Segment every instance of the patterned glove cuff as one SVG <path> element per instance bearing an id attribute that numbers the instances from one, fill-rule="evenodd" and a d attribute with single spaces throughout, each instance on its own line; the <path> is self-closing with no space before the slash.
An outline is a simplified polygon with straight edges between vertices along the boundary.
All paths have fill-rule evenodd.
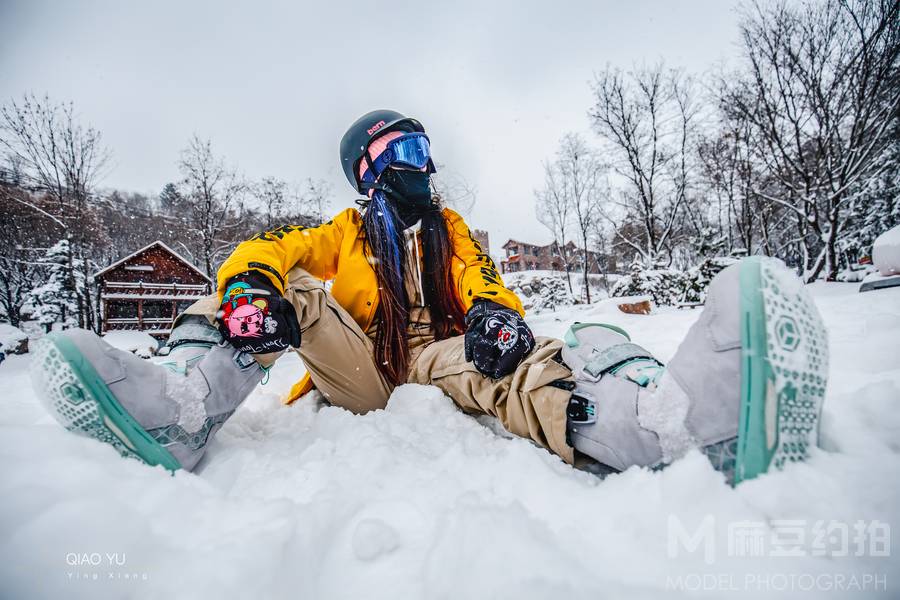
<path id="1" fill-rule="evenodd" d="M 480 298 L 476 298 L 472 306 L 467 312 L 465 316 L 465 322 L 467 326 L 476 320 L 488 316 L 491 312 L 506 311 L 514 312 L 518 316 L 517 312 L 491 300 Z"/>

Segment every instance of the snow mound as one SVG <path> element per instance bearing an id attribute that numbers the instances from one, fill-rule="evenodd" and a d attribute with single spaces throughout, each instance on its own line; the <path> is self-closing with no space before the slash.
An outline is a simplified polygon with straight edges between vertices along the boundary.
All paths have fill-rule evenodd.
<path id="1" fill-rule="evenodd" d="M 568 284 L 564 276 L 547 272 L 534 271 L 532 272 L 523 272 L 514 277 L 507 277 L 506 284 L 521 300 L 526 311 L 534 314 L 550 311 L 554 311 L 564 307 L 571 306 L 579 302 L 568 288 Z"/>
<path id="2" fill-rule="evenodd" d="M 640 261 L 634 260 L 629 269 L 629 274 L 619 279 L 610 291 L 610 296 L 649 295 L 655 304 L 665 306 L 674 306 L 683 303 L 703 303 L 710 283 L 716 274 L 729 266 L 737 263 L 738 259 L 731 257 L 712 257 L 703 260 L 700 264 L 686 271 L 674 269 L 648 269 Z"/>
<path id="3" fill-rule="evenodd" d="M 675 305 L 684 300 L 686 284 L 685 283 L 686 277 L 683 272 L 672 269 L 645 269 L 640 265 L 634 264 L 631 269 L 630 274 L 623 277 L 609 290 L 612 297 L 623 298 L 635 296 L 650 297 L 656 305 L 663 306 Z"/>
<path id="4" fill-rule="evenodd" d="M 133 353 L 143 358 L 149 358 L 155 354 L 159 346 L 159 342 L 154 337 L 147 333 L 138 331 L 109 331 L 102 338 L 112 346 L 118 349 Z"/>
<path id="5" fill-rule="evenodd" d="M 27 349 L 28 336 L 21 330 L 7 323 L 0 323 L 0 351 L 7 353 L 24 353 Z"/>
<path id="6" fill-rule="evenodd" d="M 897 226 L 883 233 L 877 237 L 873 244 L 872 256 L 874 265 L 883 276 L 900 274 L 900 226 Z"/>

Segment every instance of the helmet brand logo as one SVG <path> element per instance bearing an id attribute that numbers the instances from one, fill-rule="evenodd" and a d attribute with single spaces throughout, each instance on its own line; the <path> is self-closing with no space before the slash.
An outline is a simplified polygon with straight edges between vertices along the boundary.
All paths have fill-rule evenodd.
<path id="1" fill-rule="evenodd" d="M 385 121 L 381 120 L 371 127 L 372 128 L 367 129 L 367 135 L 371 135 L 385 125 Z"/>

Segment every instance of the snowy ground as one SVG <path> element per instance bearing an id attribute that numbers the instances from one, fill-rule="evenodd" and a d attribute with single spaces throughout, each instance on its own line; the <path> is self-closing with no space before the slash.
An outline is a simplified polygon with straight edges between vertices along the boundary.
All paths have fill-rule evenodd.
<path id="1" fill-rule="evenodd" d="M 405 386 L 397 390 L 386 410 L 360 417 L 339 409 L 319 406 L 312 396 L 286 408 L 278 400 L 303 368 L 293 357 L 279 362 L 268 385 L 260 387 L 213 441 L 205 466 L 197 473 L 170 474 L 118 456 L 111 448 L 64 432 L 39 406 L 26 375 L 28 356 L 12 356 L 0 366 L 0 383 L 6 392 L 0 412 L 0 453 L 4 467 L 0 483 L 0 597 L 7 598 L 429 598 L 657 598 L 664 592 L 720 597 L 805 597 L 900 597 L 900 565 L 876 544 L 884 525 L 900 528 L 900 288 L 857 295 L 855 284 L 818 284 L 812 289 L 832 335 L 831 379 L 822 426 L 824 446 L 807 462 L 730 489 L 702 456 L 695 452 L 660 473 L 636 469 L 602 480 L 572 469 L 527 441 L 500 436 L 487 423 L 462 415 L 435 387 Z M 649 316 L 625 315 L 603 302 L 531 319 L 537 334 L 561 336 L 571 320 L 603 320 L 625 326 L 635 340 L 667 359 L 700 311 L 666 309 Z M 691 553 L 671 530 L 712 534 Z M 740 531 L 762 546 L 727 544 Z M 874 527 L 861 539 L 854 528 L 859 520 Z M 773 556 L 799 548 L 802 557 Z"/>

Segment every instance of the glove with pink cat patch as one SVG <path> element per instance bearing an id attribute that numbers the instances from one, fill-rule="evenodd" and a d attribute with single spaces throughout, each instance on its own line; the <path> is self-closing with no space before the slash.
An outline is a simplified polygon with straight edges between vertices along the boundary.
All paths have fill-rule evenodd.
<path id="1" fill-rule="evenodd" d="M 235 276 L 227 282 L 220 310 L 216 313 L 220 331 L 224 338 L 236 348 L 247 353 L 264 353 L 277 352 L 287 348 L 300 346 L 300 328 L 294 307 L 274 287 L 266 276 L 254 271 L 248 271 Z"/>

